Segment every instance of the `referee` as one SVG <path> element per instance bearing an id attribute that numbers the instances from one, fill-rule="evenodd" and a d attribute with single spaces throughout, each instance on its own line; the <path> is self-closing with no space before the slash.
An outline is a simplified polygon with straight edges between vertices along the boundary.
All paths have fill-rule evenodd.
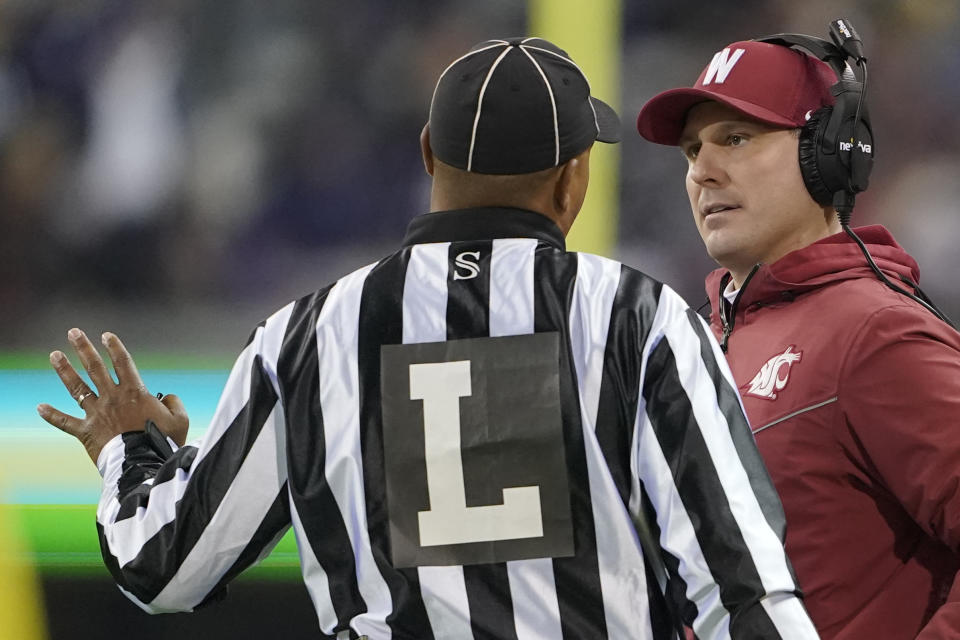
<path id="1" fill-rule="evenodd" d="M 115 384 L 93 344 L 76 328 L 68 336 L 97 389 L 87 387 L 59 350 L 50 355 L 54 368 L 87 416 L 82 420 L 41 404 L 43 418 L 81 440 L 105 480 L 96 520 L 104 558 L 122 591 L 147 612 L 189 611 L 220 593 L 232 578 L 264 556 L 292 525 L 322 639 L 673 639 L 689 626 L 699 638 L 815 638 L 783 547 L 784 521 L 781 506 L 759 459 L 732 380 L 709 330 L 671 289 L 628 267 L 597 256 L 566 252 L 564 238 L 585 200 L 592 143 L 619 141 L 619 119 L 609 106 L 590 96 L 587 78 L 563 50 L 540 38 L 482 42 L 450 65 L 437 82 L 421 141 L 426 170 L 432 177 L 431 212 L 413 219 L 400 250 L 280 309 L 257 327 L 235 364 L 208 432 L 198 443 L 183 447 L 187 419 L 177 398 L 149 395 L 120 339 L 108 332 L 102 339 L 119 377 Z"/>

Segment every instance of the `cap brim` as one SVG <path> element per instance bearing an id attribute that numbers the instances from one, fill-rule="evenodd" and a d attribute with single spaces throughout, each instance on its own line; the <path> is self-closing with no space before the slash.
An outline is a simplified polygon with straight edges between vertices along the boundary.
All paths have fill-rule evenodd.
<path id="1" fill-rule="evenodd" d="M 595 112 L 598 129 L 596 140 L 601 142 L 610 143 L 618 143 L 621 139 L 621 125 L 619 117 L 612 107 L 600 100 L 591 96 L 590 98 Z"/>
<path id="2" fill-rule="evenodd" d="M 771 125 L 787 127 L 799 126 L 800 124 L 770 110 L 743 100 L 701 89 L 691 88 L 679 88 L 660 93 L 645 104 L 638 115 L 637 130 L 642 137 L 654 143 L 677 146 L 681 136 L 689 109 L 702 102 L 709 101 L 719 102 L 755 119 Z"/>

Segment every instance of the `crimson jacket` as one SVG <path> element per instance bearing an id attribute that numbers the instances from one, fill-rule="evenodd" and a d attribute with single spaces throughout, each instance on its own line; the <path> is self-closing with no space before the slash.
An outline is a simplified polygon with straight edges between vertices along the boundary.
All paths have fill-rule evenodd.
<path id="1" fill-rule="evenodd" d="M 733 305 L 724 301 L 730 326 L 727 355 L 759 448 L 782 499 L 788 522 L 787 550 L 806 595 L 806 606 L 824 640 L 942 640 L 960 638 L 960 579 L 955 582 L 960 546 L 960 335 L 923 307 L 880 283 L 851 239 L 841 232 L 756 269 Z M 881 225 L 857 230 L 881 269 L 894 281 L 901 284 L 900 274 L 917 283 L 920 274 L 916 263 Z M 718 304 L 730 275 L 719 269 L 706 278 L 712 307 L 711 327 L 722 341 L 724 332 Z"/>

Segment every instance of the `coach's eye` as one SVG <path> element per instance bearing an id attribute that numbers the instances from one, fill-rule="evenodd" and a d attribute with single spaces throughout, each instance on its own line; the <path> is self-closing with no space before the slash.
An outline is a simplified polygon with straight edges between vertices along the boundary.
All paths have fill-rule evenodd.
<path id="1" fill-rule="evenodd" d="M 728 143 L 732 146 L 739 146 L 746 141 L 745 137 L 739 134 L 731 134 L 728 138 Z"/>
<path id="2" fill-rule="evenodd" d="M 701 145 L 695 144 L 686 147 L 682 149 L 684 157 L 690 160 L 696 159 L 698 155 Z"/>

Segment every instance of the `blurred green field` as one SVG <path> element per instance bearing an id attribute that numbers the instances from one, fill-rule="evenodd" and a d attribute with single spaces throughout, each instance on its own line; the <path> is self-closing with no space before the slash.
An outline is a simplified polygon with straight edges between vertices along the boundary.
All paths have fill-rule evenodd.
<path id="1" fill-rule="evenodd" d="M 29 547 L 30 561 L 38 572 L 71 575 L 107 575 L 101 558 L 95 524 L 96 505 L 54 504 L 21 504 L 7 506 L 11 515 L 18 520 Z M 295 541 L 291 530 L 281 540 L 270 556 L 243 575 L 247 577 L 262 579 L 293 579 L 299 576 L 299 563 Z"/>
<path id="2" fill-rule="evenodd" d="M 31 563 L 43 574 L 93 575 L 106 573 L 100 554 L 95 525 L 95 513 L 101 487 L 99 474 L 78 443 L 44 422 L 36 413 L 35 406 L 43 401 L 75 414 L 73 402 L 48 364 L 46 354 L 28 353 L 0 353 L 0 500 L 19 524 L 25 536 Z M 233 356 L 210 356 L 146 354 L 137 358 L 141 374 L 149 390 L 180 394 L 191 417 L 190 441 L 201 436 L 213 414 Z M 271 555 L 245 575 L 258 578 L 294 578 L 300 574 L 296 546 L 291 530 L 281 541 Z"/>

